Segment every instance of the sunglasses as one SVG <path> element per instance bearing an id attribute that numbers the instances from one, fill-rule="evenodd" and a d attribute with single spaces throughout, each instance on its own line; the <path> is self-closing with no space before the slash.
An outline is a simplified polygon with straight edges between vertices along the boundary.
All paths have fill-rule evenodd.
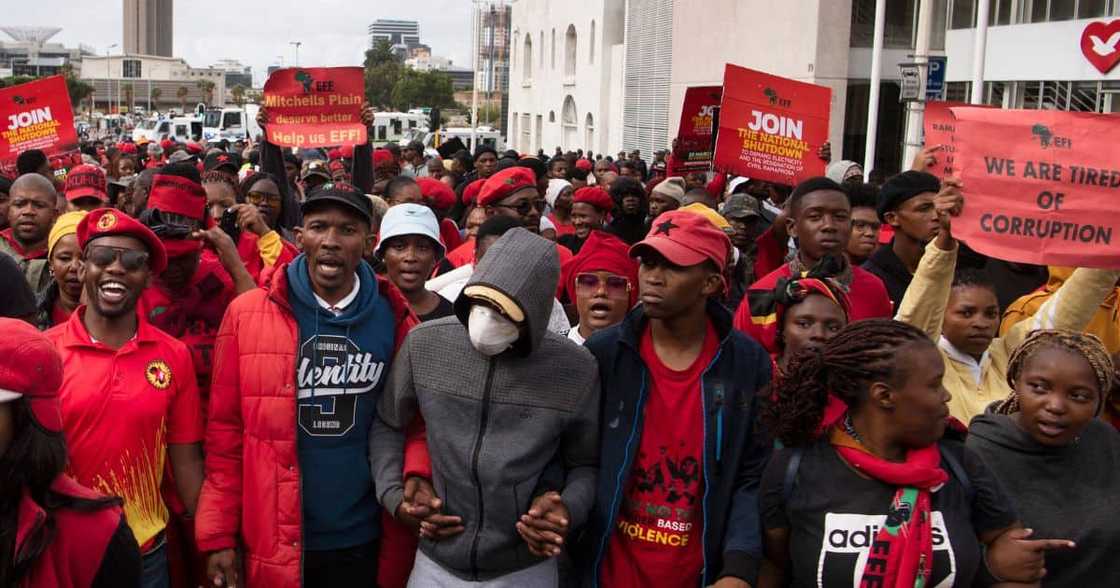
<path id="1" fill-rule="evenodd" d="M 604 278 L 594 273 L 581 273 L 576 276 L 575 280 L 577 292 L 590 293 L 596 292 L 601 288 L 605 287 L 606 292 L 609 297 L 618 298 L 628 297 L 632 287 L 629 280 L 624 277 L 611 275 Z"/>
<path id="2" fill-rule="evenodd" d="M 254 191 L 251 191 L 246 194 L 246 202 L 255 206 L 258 206 L 267 201 L 270 205 L 279 206 L 283 200 L 280 194 L 272 194 Z"/>
<path id="3" fill-rule="evenodd" d="M 529 215 L 531 211 L 535 209 L 539 212 L 542 212 L 546 203 L 542 200 L 537 199 L 533 201 L 525 200 L 518 205 L 514 206 L 503 204 L 496 204 L 496 206 L 512 210 L 523 216 Z"/>
<path id="4" fill-rule="evenodd" d="M 147 252 L 138 250 L 96 245 L 92 245 L 87 248 L 85 255 L 85 260 L 96 266 L 104 268 L 110 266 L 115 262 L 119 260 L 123 268 L 130 273 L 147 266 L 150 256 Z"/>

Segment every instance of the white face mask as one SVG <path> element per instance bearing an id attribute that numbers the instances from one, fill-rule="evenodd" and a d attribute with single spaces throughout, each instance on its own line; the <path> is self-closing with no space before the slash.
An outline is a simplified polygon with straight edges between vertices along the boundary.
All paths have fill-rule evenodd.
<path id="1" fill-rule="evenodd" d="M 520 333 L 517 325 L 510 320 L 488 306 L 475 304 L 472 308 L 468 318 L 468 331 L 472 345 L 481 353 L 487 356 L 494 356 L 506 350 L 518 340 Z"/>

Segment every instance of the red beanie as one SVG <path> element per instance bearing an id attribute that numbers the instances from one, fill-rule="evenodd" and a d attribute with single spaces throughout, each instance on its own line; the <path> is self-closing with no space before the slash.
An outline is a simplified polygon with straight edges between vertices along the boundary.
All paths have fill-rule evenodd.
<path id="1" fill-rule="evenodd" d="M 578 274 L 587 272 L 602 271 L 625 277 L 631 281 L 630 306 L 636 305 L 638 294 L 638 264 L 629 254 L 629 246 L 615 235 L 602 231 L 592 231 L 578 254 L 562 266 L 562 285 L 566 289 L 569 299 L 574 303 L 576 299 L 575 281 Z"/>
<path id="2" fill-rule="evenodd" d="M 573 196 L 573 203 L 585 203 L 593 206 L 604 213 L 608 213 L 614 208 L 614 202 L 610 195 L 603 189 L 595 186 L 587 186 L 576 191 Z"/>
<path id="3" fill-rule="evenodd" d="M 432 178 L 426 177 L 416 178 L 416 182 L 420 188 L 423 198 L 429 206 L 437 210 L 445 211 L 451 208 L 456 203 L 456 197 L 452 189 L 442 182 Z"/>

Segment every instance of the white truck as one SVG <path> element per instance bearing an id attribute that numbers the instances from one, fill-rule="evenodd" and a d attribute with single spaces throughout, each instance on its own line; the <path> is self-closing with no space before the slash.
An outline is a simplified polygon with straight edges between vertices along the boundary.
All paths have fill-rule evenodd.
<path id="1" fill-rule="evenodd" d="M 417 133 L 427 132 L 430 117 L 418 111 L 413 111 L 408 113 L 394 112 L 378 112 L 374 114 L 374 122 L 372 126 L 373 136 L 369 138 L 374 147 L 380 147 L 392 142 L 401 143 L 405 142 Z"/>
<path id="2" fill-rule="evenodd" d="M 243 107 L 228 107 L 208 110 L 204 113 L 202 137 L 204 141 L 215 142 L 225 139 L 233 142 L 239 140 L 254 139 L 263 132 L 257 123 L 256 118 L 259 111 L 259 105 L 253 104 L 248 104 Z"/>

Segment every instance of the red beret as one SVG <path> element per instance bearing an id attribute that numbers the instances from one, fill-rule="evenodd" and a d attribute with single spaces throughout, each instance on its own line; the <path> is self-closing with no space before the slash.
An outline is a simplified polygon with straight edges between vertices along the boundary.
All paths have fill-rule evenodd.
<path id="1" fill-rule="evenodd" d="M 614 206 L 613 200 L 609 194 L 601 188 L 594 186 L 587 186 L 576 191 L 573 196 L 573 203 L 584 203 L 589 204 L 604 212 L 610 212 Z"/>
<path id="2" fill-rule="evenodd" d="M 332 160 L 337 160 L 342 158 L 342 154 L 340 150 L 336 148 L 337 149 L 332 149 L 328 151 L 328 159 L 334 161 Z"/>
<path id="3" fill-rule="evenodd" d="M 65 181 L 64 194 L 68 202 L 72 202 L 77 199 L 87 197 L 93 197 L 103 202 L 107 202 L 107 181 L 104 173 L 98 166 L 84 164 L 71 168 Z"/>
<path id="4" fill-rule="evenodd" d="M 592 162 L 586 159 L 578 159 L 575 164 L 576 169 L 587 171 L 592 171 L 593 167 Z"/>
<path id="5" fill-rule="evenodd" d="M 537 185 L 536 177 L 532 169 L 524 167 L 511 167 L 496 173 L 486 180 L 477 199 L 478 206 L 488 206 L 505 198 L 521 190 L 528 188 L 536 189 Z"/>
<path id="6" fill-rule="evenodd" d="M 464 205 L 470 206 L 475 204 L 477 199 L 486 180 L 484 179 L 477 179 L 468 184 L 464 189 L 462 193 L 462 201 Z"/>
<path id="7" fill-rule="evenodd" d="M 165 151 L 169 149 L 175 145 L 174 141 L 170 139 L 165 139 L 160 142 L 161 148 Z"/>
<path id="8" fill-rule="evenodd" d="M 138 149 L 136 144 L 128 142 L 129 143 L 120 143 L 118 146 L 119 151 L 123 154 L 133 154 L 137 153 Z"/>
<path id="9" fill-rule="evenodd" d="M 192 141 L 186 144 L 186 148 L 188 153 L 197 155 L 203 153 L 203 147 L 197 143 Z"/>
<path id="10" fill-rule="evenodd" d="M 423 197 L 429 206 L 435 209 L 443 211 L 450 209 L 456 203 L 456 197 L 453 190 L 441 181 L 427 177 L 416 178 L 416 182 L 420 188 Z"/>
<path id="11" fill-rule="evenodd" d="M 396 159 L 388 149 L 375 149 L 372 154 L 373 162 L 375 167 L 394 161 Z"/>
<path id="12" fill-rule="evenodd" d="M 348 159 L 352 159 L 354 154 L 354 145 L 343 145 L 338 150 L 342 158 Z"/>
<path id="13" fill-rule="evenodd" d="M 129 236 L 140 240 L 146 247 L 150 255 L 149 266 L 153 274 L 160 274 L 166 269 L 167 263 L 166 251 L 162 242 L 150 229 L 131 217 L 117 210 L 109 208 L 103 208 L 92 211 L 84 217 L 77 227 L 76 232 L 79 248 L 84 250 L 90 241 L 102 237 L 116 235 Z"/>

